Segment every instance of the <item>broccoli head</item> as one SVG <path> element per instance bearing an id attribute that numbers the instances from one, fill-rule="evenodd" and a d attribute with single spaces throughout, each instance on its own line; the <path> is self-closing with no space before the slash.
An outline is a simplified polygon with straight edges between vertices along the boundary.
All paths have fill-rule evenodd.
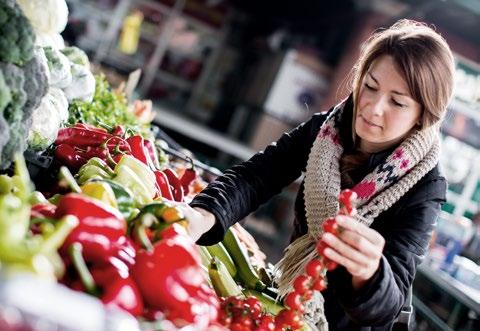
<path id="1" fill-rule="evenodd" d="M 13 159 L 15 152 L 23 152 L 26 147 L 26 138 L 27 130 L 24 123 L 23 108 L 27 100 L 27 96 L 24 89 L 24 85 L 25 79 L 23 70 L 15 65 L 0 62 L 0 70 L 3 74 L 6 85 L 9 87 L 11 95 L 11 100 L 5 108 L 3 112 L 3 117 L 6 121 L 8 125 L 8 130 L 2 130 L 2 132 L 6 131 L 9 135 L 9 139 L 7 143 L 0 152 L 0 169 L 4 169 L 8 167 Z"/>
<path id="2" fill-rule="evenodd" d="M 35 40 L 35 33 L 30 23 L 23 13 L 19 6 L 12 0 L 2 0 L 0 3 L 0 61 L 22 65 L 29 61 L 33 55 L 33 48 Z"/>

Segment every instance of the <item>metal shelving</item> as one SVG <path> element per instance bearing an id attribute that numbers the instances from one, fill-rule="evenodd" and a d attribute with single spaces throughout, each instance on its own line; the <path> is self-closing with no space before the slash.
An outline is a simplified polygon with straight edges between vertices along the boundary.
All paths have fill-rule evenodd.
<path id="1" fill-rule="evenodd" d="M 219 28 L 210 25 L 184 12 L 189 0 L 176 0 L 171 7 L 160 2 L 149 0 L 119 0 L 108 9 L 95 1 L 67 0 L 79 14 L 84 16 L 96 30 L 79 39 L 79 46 L 93 54 L 92 59 L 94 63 L 107 65 L 118 69 L 123 72 L 130 71 L 141 68 L 143 73 L 139 86 L 140 95 L 148 96 L 152 87 L 160 84 L 184 91 L 185 99 L 181 107 L 185 111 L 195 114 L 196 102 L 206 86 L 206 82 L 215 66 L 215 62 L 218 58 L 219 50 L 222 46 L 228 23 L 228 17 L 224 19 L 224 24 Z M 189 29 L 198 33 L 201 37 L 202 47 L 208 50 L 205 56 L 199 59 L 201 66 L 200 74 L 194 79 L 188 78 L 166 69 L 161 66 L 167 55 L 173 55 L 170 42 L 174 34 L 174 23 L 180 19 L 186 22 Z M 120 52 L 117 48 L 117 41 L 125 18 L 133 9 L 145 7 L 163 17 L 157 25 L 151 22 L 143 22 L 140 35 L 139 51 L 134 55 L 127 55 Z M 151 49 L 145 46 L 151 44 Z M 165 104 L 169 104 L 168 100 Z"/>

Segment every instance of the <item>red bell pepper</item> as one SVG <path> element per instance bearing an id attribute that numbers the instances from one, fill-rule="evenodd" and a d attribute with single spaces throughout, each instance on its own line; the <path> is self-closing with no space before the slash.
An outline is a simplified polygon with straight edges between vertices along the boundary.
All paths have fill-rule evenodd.
<path id="1" fill-rule="evenodd" d="M 189 157 L 190 164 L 191 162 L 191 167 L 186 169 L 184 173 L 180 179 L 183 190 L 186 196 L 189 192 L 189 187 L 192 182 L 196 179 L 197 175 L 197 174 L 193 160 Z"/>
<path id="2" fill-rule="evenodd" d="M 138 251 L 135 265 L 131 269 L 132 274 L 148 307 L 153 310 L 160 310 L 165 312 L 167 318 L 179 326 L 186 324 L 195 324 L 194 329 L 205 329 L 211 321 L 216 320 L 219 304 L 218 299 L 210 288 L 205 285 L 205 279 L 201 271 L 199 254 L 195 245 L 182 226 L 175 223 L 160 233 L 160 240 L 149 250 L 142 249 Z"/>
<path id="3" fill-rule="evenodd" d="M 146 150 L 147 150 L 150 157 L 151 162 L 155 169 L 153 169 L 151 170 L 160 169 L 160 164 L 158 158 L 158 156 L 154 142 L 148 139 L 144 139 L 144 146 Z"/>
<path id="4" fill-rule="evenodd" d="M 70 246 L 69 251 L 70 257 L 77 271 L 80 278 L 81 284 L 74 282 L 69 285 L 73 288 L 86 291 L 93 295 L 99 296 L 103 303 L 107 306 L 119 308 L 128 312 L 135 316 L 140 316 L 143 312 L 143 301 L 139 290 L 135 282 L 129 274 L 128 267 L 121 262 L 116 261 L 112 258 L 112 263 L 108 265 L 97 266 L 93 266 L 90 271 L 85 260 L 83 254 L 84 248 L 80 243 L 76 243 Z"/>
<path id="5" fill-rule="evenodd" d="M 76 170 L 80 168 L 80 167 L 87 162 L 87 159 L 76 151 L 73 147 L 67 144 L 61 144 L 56 147 L 55 152 L 55 158 L 62 164 L 66 165 L 68 168 Z"/>
<path id="6" fill-rule="evenodd" d="M 157 190 L 158 189 L 159 190 L 159 194 L 164 198 L 168 200 L 174 201 L 174 199 L 167 176 L 161 171 L 157 169 L 154 173 L 156 177 Z"/>
<path id="7" fill-rule="evenodd" d="M 79 194 L 71 193 L 61 198 L 54 217 L 58 219 L 65 215 L 75 215 L 79 220 L 79 225 L 71 231 L 61 248 L 61 252 L 65 253 L 66 249 L 72 244 L 76 242 L 82 243 L 85 247 L 84 253 L 88 259 L 97 262 L 107 261 L 112 256 L 120 258 L 126 262 L 131 264 L 135 256 L 134 249 L 130 241 L 125 236 L 127 228 L 126 223 L 119 211 L 103 203 Z"/>
<path id="8" fill-rule="evenodd" d="M 169 168 L 167 168 L 163 170 L 163 171 L 167 177 L 172 189 L 172 193 L 175 201 L 180 202 L 184 201 L 183 200 L 184 194 L 182 184 L 175 171 Z"/>
<path id="9" fill-rule="evenodd" d="M 104 234 L 85 232 L 81 232 L 75 238 L 67 238 L 60 251 L 65 256 L 66 249 L 73 243 L 76 242 L 81 243 L 84 248 L 84 257 L 88 262 L 100 265 L 108 263 L 112 258 L 116 258 L 128 265 L 133 265 L 135 262 L 136 250 L 136 246 L 127 236 L 121 236 L 115 239 Z"/>
<path id="10" fill-rule="evenodd" d="M 122 272 L 122 270 L 116 267 L 92 268 L 92 275 L 96 285 L 101 288 L 102 294 L 100 298 L 105 305 L 120 308 L 130 313 L 135 316 L 140 316 L 143 312 L 143 300 L 137 285 L 128 272 Z"/>
<path id="11" fill-rule="evenodd" d="M 151 164 L 150 157 L 147 150 L 144 145 L 144 139 L 142 136 L 138 135 L 134 135 L 126 139 L 126 140 L 130 147 L 132 155 L 143 163 L 149 166 L 150 168 Z"/>
<path id="12" fill-rule="evenodd" d="M 116 126 L 115 126 L 112 131 L 112 134 L 116 136 L 123 137 L 125 135 L 126 131 L 124 127 L 120 125 Z"/>

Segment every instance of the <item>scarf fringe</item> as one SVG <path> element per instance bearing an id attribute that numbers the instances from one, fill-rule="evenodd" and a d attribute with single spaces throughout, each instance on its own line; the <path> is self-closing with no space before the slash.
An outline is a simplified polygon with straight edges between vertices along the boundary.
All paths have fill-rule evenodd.
<path id="1" fill-rule="evenodd" d="M 287 247 L 283 258 L 275 265 L 275 281 L 278 285 L 279 291 L 279 297 L 282 298 L 293 288 L 292 285 L 294 278 L 298 275 L 302 274 L 307 263 L 317 255 L 315 247 L 316 243 L 315 239 L 307 234 L 298 238 Z"/>

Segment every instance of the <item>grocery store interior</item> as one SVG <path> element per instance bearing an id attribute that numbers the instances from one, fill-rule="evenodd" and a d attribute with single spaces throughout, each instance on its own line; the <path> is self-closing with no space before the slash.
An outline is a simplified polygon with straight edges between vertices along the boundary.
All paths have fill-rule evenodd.
<path id="1" fill-rule="evenodd" d="M 360 51 L 360 44 L 376 29 L 389 26 L 402 17 L 422 21 L 432 25 L 447 41 L 455 56 L 455 89 L 447 117 L 441 129 L 442 139 L 441 169 L 448 181 L 447 202 L 443 205 L 427 256 L 418 268 L 413 288 L 413 330 L 480 330 L 480 0 L 349 0 L 327 1 L 299 0 L 295 1 L 253 0 L 65 0 L 68 7 L 68 22 L 61 34 L 65 46 L 76 46 L 87 53 L 92 73 L 103 73 L 112 88 L 122 88 L 129 100 L 152 100 L 151 124 L 157 137 L 163 139 L 170 153 L 191 156 L 205 173 L 213 178 L 234 165 L 246 160 L 316 113 L 327 110 L 348 95 L 347 77 Z M 240 222 L 242 226 L 252 235 L 269 265 L 278 262 L 290 240 L 295 199 L 301 181 L 298 179 L 271 200 Z"/>

